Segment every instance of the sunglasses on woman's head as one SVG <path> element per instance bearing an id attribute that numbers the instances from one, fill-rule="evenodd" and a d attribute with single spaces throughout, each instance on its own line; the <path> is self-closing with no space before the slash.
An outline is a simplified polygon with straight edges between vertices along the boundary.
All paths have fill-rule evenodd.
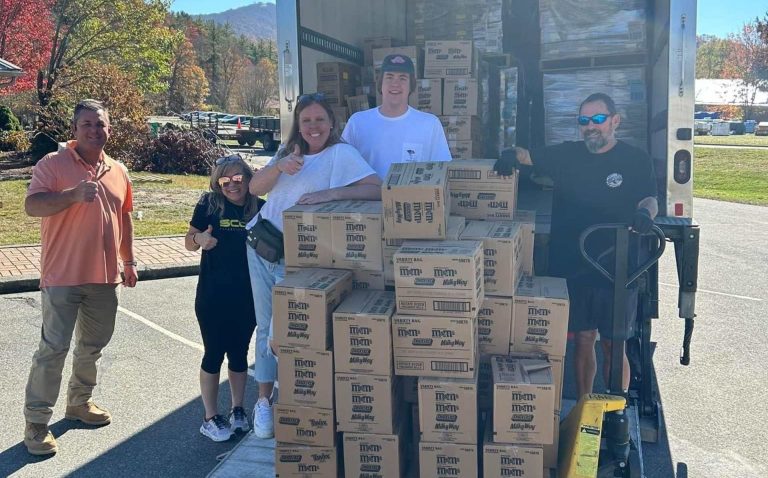
<path id="1" fill-rule="evenodd" d="M 588 125 L 590 121 L 597 125 L 603 124 L 612 114 L 596 114 L 592 116 L 586 116 L 584 115 L 578 116 L 577 120 L 579 125 L 584 126 Z"/>
<path id="2" fill-rule="evenodd" d="M 232 182 L 233 183 L 238 184 L 243 182 L 243 175 L 241 174 L 230 176 L 223 176 L 218 179 L 218 184 L 223 188 L 227 186 Z"/>
<path id="3" fill-rule="evenodd" d="M 241 158 L 238 154 L 234 154 L 229 156 L 219 158 L 215 161 L 215 165 L 218 166 L 226 163 L 240 160 Z"/>
<path id="4" fill-rule="evenodd" d="M 296 103 L 303 103 L 309 101 L 324 101 L 326 96 L 322 93 L 313 93 L 311 94 L 305 94 L 298 97 L 298 102 Z"/>

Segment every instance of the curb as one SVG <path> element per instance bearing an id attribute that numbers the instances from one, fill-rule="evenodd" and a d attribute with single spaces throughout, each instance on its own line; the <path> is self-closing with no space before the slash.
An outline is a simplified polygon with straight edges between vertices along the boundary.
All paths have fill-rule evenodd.
<path id="1" fill-rule="evenodd" d="M 138 272 L 140 281 L 154 280 L 198 275 L 199 271 L 199 263 L 195 264 L 160 266 L 141 266 Z M 39 291 L 40 278 L 36 274 L 16 277 L 0 279 L 0 295 L 7 294 Z"/>

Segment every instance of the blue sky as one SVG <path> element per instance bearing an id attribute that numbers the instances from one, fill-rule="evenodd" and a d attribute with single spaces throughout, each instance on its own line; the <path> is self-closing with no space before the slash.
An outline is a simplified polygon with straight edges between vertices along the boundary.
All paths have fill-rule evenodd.
<path id="1" fill-rule="evenodd" d="M 730 33 L 736 33 L 745 22 L 751 21 L 756 17 L 763 18 L 768 10 L 768 0 L 698 0 L 698 18 L 697 33 L 702 34 L 707 34 L 725 37 Z M 171 9 L 175 11 L 185 11 L 192 14 L 216 13 L 254 3 L 257 3 L 253 0 L 174 0 Z M 275 0 L 262 0 L 273 4 Z"/>

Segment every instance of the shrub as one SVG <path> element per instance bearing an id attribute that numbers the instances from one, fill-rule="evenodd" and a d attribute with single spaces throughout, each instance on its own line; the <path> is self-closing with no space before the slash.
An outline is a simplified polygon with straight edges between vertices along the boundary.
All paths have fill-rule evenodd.
<path id="1" fill-rule="evenodd" d="M 26 152 L 31 146 L 27 133 L 23 131 L 0 131 L 0 151 L 11 151 Z"/>
<path id="2" fill-rule="evenodd" d="M 8 106 L 0 106 L 0 131 L 21 131 L 22 129 L 21 125 L 17 117 L 16 117 Z"/>
<path id="3" fill-rule="evenodd" d="M 170 129 L 161 130 L 159 136 L 150 140 L 143 154 L 138 154 L 126 161 L 128 168 L 134 171 L 144 171 L 169 174 L 189 174 L 208 175 L 215 160 L 220 157 L 228 154 L 227 150 L 210 142 L 201 132 Z"/>

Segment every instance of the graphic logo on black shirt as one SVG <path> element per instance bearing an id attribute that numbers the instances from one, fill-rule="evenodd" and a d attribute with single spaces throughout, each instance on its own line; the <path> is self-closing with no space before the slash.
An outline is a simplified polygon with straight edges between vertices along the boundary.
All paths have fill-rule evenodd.
<path id="1" fill-rule="evenodd" d="M 613 173 L 609 175 L 608 175 L 606 179 L 606 183 L 609 188 L 615 188 L 621 186 L 621 185 L 623 181 L 623 176 L 619 173 Z"/>

